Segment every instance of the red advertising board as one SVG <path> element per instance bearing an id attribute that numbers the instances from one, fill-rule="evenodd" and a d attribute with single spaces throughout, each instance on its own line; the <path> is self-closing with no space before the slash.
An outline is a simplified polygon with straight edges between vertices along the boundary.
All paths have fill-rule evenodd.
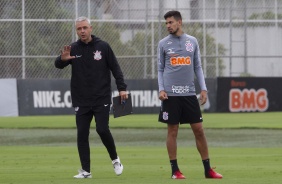
<path id="1" fill-rule="evenodd" d="M 217 83 L 217 112 L 255 112 L 278 111 L 282 111 L 282 100 L 281 96 L 282 84 L 282 78 L 276 78 L 248 77 L 250 78 L 245 77 L 241 78 L 218 78 Z"/>

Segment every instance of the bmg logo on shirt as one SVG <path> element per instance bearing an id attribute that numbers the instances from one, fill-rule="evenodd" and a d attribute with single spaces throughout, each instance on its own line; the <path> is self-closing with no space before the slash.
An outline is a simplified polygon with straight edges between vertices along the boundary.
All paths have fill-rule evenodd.
<path id="1" fill-rule="evenodd" d="M 189 57 L 171 57 L 170 60 L 171 65 L 173 66 L 186 65 L 190 65 L 191 63 L 191 58 Z"/>
<path id="2" fill-rule="evenodd" d="M 180 94 L 185 93 L 189 93 L 189 86 L 185 85 L 187 86 L 177 86 L 173 85 L 172 88 L 172 92 L 175 93 Z"/>

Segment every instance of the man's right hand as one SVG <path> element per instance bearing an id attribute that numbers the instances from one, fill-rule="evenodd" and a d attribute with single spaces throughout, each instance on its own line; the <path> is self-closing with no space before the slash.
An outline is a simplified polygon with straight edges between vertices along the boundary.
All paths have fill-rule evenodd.
<path id="1" fill-rule="evenodd" d="M 67 61 L 71 59 L 74 59 L 76 57 L 74 56 L 70 56 L 71 46 L 67 45 L 65 45 L 63 50 L 61 50 L 61 60 L 63 61 Z"/>
<path id="2" fill-rule="evenodd" d="M 159 92 L 159 99 L 162 101 L 168 99 L 167 93 L 166 92 L 162 90 L 162 91 Z"/>

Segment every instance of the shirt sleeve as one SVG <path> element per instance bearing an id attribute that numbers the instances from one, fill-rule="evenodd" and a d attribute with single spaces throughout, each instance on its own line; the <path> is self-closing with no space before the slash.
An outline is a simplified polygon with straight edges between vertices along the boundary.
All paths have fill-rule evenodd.
<path id="1" fill-rule="evenodd" d="M 109 67 L 112 72 L 113 76 L 114 76 L 118 91 L 126 91 L 127 86 L 124 81 L 124 78 L 123 73 L 118 62 L 114 53 L 110 46 L 107 44 L 108 51 L 107 60 Z"/>
<path id="2" fill-rule="evenodd" d="M 54 63 L 56 68 L 62 69 L 69 65 L 71 62 L 71 60 L 66 61 L 62 61 L 61 58 L 61 56 L 59 56 L 55 59 L 55 63 Z"/>
<path id="3" fill-rule="evenodd" d="M 163 90 L 164 90 L 164 80 L 163 76 L 165 65 L 165 58 L 163 48 L 161 44 L 161 42 L 159 42 L 157 52 L 158 69 L 158 82 L 159 92 Z"/>
<path id="4" fill-rule="evenodd" d="M 61 55 L 60 55 L 55 59 L 55 63 L 54 63 L 56 68 L 61 69 L 62 69 L 71 64 L 72 64 L 72 59 L 66 61 L 62 61 L 61 59 Z M 71 51 L 70 55 L 72 56 L 76 54 L 72 53 L 74 52 L 74 43 L 72 43 L 71 46 Z"/>
<path id="5" fill-rule="evenodd" d="M 203 90 L 207 91 L 207 87 L 206 86 L 203 72 L 202 67 L 200 53 L 199 45 L 196 39 L 196 49 L 194 53 L 194 71 L 197 78 L 197 80 L 201 89 L 202 90 Z"/>

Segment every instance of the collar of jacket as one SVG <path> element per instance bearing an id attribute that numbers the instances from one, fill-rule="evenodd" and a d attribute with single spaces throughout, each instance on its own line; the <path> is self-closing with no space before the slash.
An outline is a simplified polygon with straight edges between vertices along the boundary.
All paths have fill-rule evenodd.
<path id="1" fill-rule="evenodd" d="M 178 36 L 171 34 L 170 35 L 171 38 L 185 38 L 186 36 L 186 34 L 184 33 L 182 34 L 179 36 Z"/>
<path id="2" fill-rule="evenodd" d="M 91 41 L 87 43 L 87 44 L 83 42 L 79 39 L 78 41 L 77 39 L 77 43 L 81 45 L 86 45 L 84 46 L 89 45 L 94 45 L 94 43 L 99 41 L 100 39 L 97 37 L 93 35 L 91 35 L 92 39 Z"/>

